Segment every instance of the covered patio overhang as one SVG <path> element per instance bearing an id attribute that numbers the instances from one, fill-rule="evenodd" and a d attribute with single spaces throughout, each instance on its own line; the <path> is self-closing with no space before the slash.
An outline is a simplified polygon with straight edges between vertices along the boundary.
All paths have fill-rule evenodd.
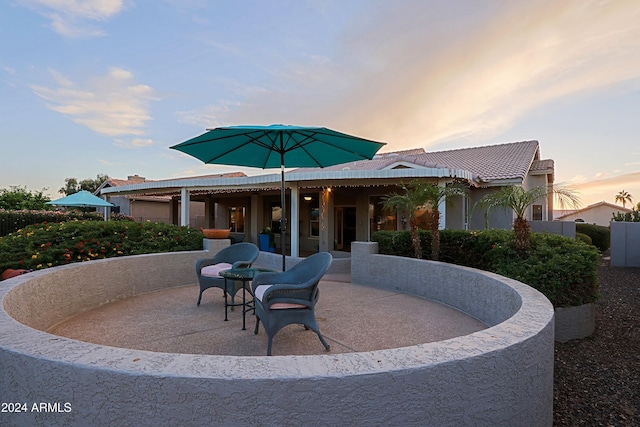
<path id="1" fill-rule="evenodd" d="M 301 169 L 286 172 L 286 187 L 289 191 L 290 199 L 290 219 L 289 229 L 291 237 L 290 254 L 295 257 L 300 255 L 299 234 L 300 194 L 305 191 L 316 190 L 323 201 L 320 206 L 320 217 L 327 222 L 332 188 L 351 187 L 393 187 L 405 182 L 416 179 L 432 179 L 440 185 L 456 180 L 463 180 L 473 187 L 480 184 L 478 178 L 468 171 L 444 168 L 428 168 L 424 167 L 378 170 L 305 171 Z M 250 198 L 251 212 L 250 222 L 252 231 L 250 238 L 254 242 L 258 240 L 259 214 L 263 210 L 258 195 L 277 194 L 280 188 L 280 174 L 261 175 L 241 177 L 196 177 L 144 182 L 125 186 L 103 188 L 100 193 L 109 200 L 109 196 L 153 195 L 171 196 L 180 202 L 180 225 L 189 225 L 189 201 L 205 201 L 205 212 L 211 212 L 211 196 L 246 196 Z M 321 235 L 319 248 L 324 251 L 333 240 L 328 234 L 327 224 L 320 224 L 326 235 Z M 443 202 L 439 208 L 443 215 L 446 207 Z"/>

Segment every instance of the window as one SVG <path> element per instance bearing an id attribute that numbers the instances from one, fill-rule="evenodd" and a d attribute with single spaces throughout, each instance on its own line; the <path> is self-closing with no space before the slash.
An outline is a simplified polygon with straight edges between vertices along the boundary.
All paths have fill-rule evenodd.
<path id="1" fill-rule="evenodd" d="M 395 231 L 397 228 L 397 217 L 395 212 L 392 212 L 383 210 L 382 205 L 383 198 L 380 196 L 372 196 L 369 200 L 369 216 L 370 238 L 374 232 L 382 230 L 391 230 Z"/>
<path id="2" fill-rule="evenodd" d="M 430 205 L 424 205 L 417 208 L 414 214 L 416 219 L 417 224 L 419 229 L 423 229 L 426 230 L 430 229 L 430 225 L 433 220 L 433 210 Z M 408 228 L 403 222 L 403 229 Z"/>
<path id="3" fill-rule="evenodd" d="M 281 231 L 282 208 L 279 202 L 274 202 L 271 206 L 271 228 L 274 233 L 280 233 Z"/>
<path id="4" fill-rule="evenodd" d="M 320 227 L 320 211 L 317 198 L 314 198 L 309 201 L 310 218 L 309 225 L 310 223 L 309 234 L 310 237 L 319 237 Z"/>
<path id="5" fill-rule="evenodd" d="M 541 221 L 542 219 L 542 215 L 543 211 L 542 209 L 542 205 L 533 205 L 532 208 L 532 220 L 536 220 Z"/>

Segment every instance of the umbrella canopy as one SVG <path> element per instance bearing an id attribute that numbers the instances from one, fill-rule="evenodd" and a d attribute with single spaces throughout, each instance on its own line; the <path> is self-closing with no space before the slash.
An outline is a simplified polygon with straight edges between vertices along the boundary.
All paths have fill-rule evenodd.
<path id="1" fill-rule="evenodd" d="M 111 207 L 115 205 L 100 198 L 85 190 L 82 190 L 78 192 L 56 200 L 45 203 L 51 205 L 73 207 Z"/>
<path id="2" fill-rule="evenodd" d="M 283 260 L 283 272 L 285 268 L 285 233 L 286 229 L 285 206 L 285 188 L 284 167 L 325 167 L 353 161 L 371 159 L 384 143 L 369 140 L 342 133 L 322 127 L 308 127 L 284 125 L 272 125 L 268 126 L 234 126 L 211 129 L 201 135 L 170 147 L 190 155 L 208 164 L 220 164 L 263 168 L 262 169 L 281 167 L 281 205 L 283 214 L 281 221 L 281 241 Z"/>
<path id="3" fill-rule="evenodd" d="M 255 167 L 262 169 L 284 167 L 325 167 L 357 160 L 371 159 L 384 144 L 360 138 L 321 127 L 305 127 L 281 125 L 269 126 L 242 126 L 222 127 L 210 130 L 201 135 L 171 147 L 197 158 L 205 163 Z"/>

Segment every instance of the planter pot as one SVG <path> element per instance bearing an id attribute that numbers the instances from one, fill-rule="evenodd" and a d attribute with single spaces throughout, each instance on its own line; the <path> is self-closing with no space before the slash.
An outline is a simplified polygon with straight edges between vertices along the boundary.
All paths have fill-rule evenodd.
<path id="1" fill-rule="evenodd" d="M 591 303 L 579 306 L 555 308 L 555 341 L 564 342 L 571 340 L 584 338 L 589 336 L 595 331 L 595 305 Z"/>
<path id="2" fill-rule="evenodd" d="M 205 229 L 201 228 L 201 230 L 204 236 L 209 239 L 224 239 L 228 238 L 230 233 L 230 229 Z"/>
<path id="3" fill-rule="evenodd" d="M 259 246 L 261 251 L 269 252 L 270 239 L 270 235 L 266 234 L 259 234 Z"/>

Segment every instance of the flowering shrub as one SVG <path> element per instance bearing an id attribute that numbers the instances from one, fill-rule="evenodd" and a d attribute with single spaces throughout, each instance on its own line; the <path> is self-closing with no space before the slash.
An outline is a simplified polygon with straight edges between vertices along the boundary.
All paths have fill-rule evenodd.
<path id="1" fill-rule="evenodd" d="M 24 228 L 0 238 L 0 273 L 6 269 L 41 269 L 76 262 L 81 262 L 104 258 L 148 253 L 169 252 L 202 249 L 202 234 L 194 229 L 159 223 L 139 223 L 124 220 L 108 221 L 73 220 L 68 222 L 35 224 Z"/>
<path id="2" fill-rule="evenodd" d="M 110 215 L 110 219 L 116 221 L 135 221 L 135 218 L 131 216 L 120 213 L 113 213 Z"/>

